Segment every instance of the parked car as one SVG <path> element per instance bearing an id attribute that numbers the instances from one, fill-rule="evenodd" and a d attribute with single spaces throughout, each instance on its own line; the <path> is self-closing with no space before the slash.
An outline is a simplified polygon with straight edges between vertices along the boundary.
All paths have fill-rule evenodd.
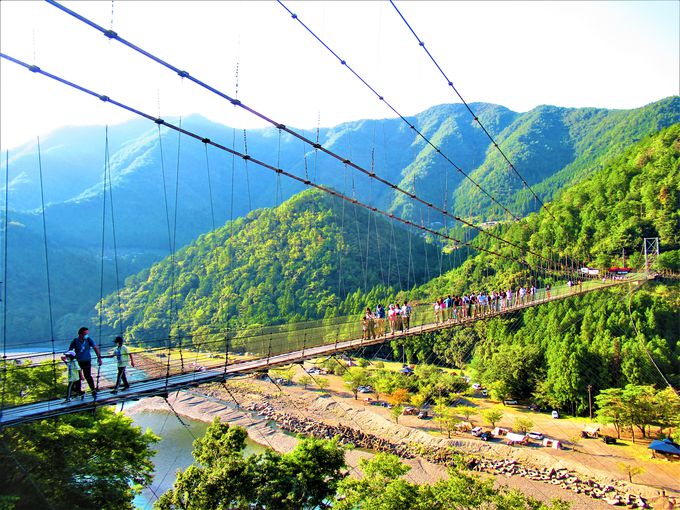
<path id="1" fill-rule="evenodd" d="M 484 397 L 488 397 L 488 391 L 486 389 L 482 389 L 481 392 L 481 393 Z"/>
<path id="2" fill-rule="evenodd" d="M 545 437 L 544 436 L 542 433 L 534 431 L 527 433 L 527 436 L 533 439 L 540 440 L 541 440 Z"/>
<path id="3" fill-rule="evenodd" d="M 316 375 L 320 375 L 321 372 L 320 369 L 314 367 L 312 368 L 307 369 L 307 373 L 309 374 Z"/>
<path id="4" fill-rule="evenodd" d="M 358 388 L 358 392 L 361 393 L 372 393 L 373 391 L 372 387 L 370 385 L 368 386 L 359 386 Z"/>
<path id="5" fill-rule="evenodd" d="M 541 407 L 534 403 L 533 403 L 528 406 L 528 408 L 529 410 L 537 412 L 541 410 L 540 408 Z"/>
<path id="6" fill-rule="evenodd" d="M 611 436 L 604 435 L 603 437 L 602 435 L 602 441 L 607 444 L 616 444 L 616 438 Z"/>
<path id="7" fill-rule="evenodd" d="M 422 410 L 417 414 L 417 418 L 420 419 L 427 419 L 429 418 L 428 411 L 424 410 Z"/>
<path id="8" fill-rule="evenodd" d="M 480 390 L 482 387 L 483 386 L 479 383 L 475 383 L 471 385 L 474 390 Z"/>
<path id="9" fill-rule="evenodd" d="M 483 431 L 482 427 L 475 427 L 471 430 L 471 434 L 476 437 L 480 437 L 483 432 Z"/>
<path id="10" fill-rule="evenodd" d="M 417 408 L 413 407 L 405 407 L 402 414 L 405 415 L 416 415 L 418 412 Z"/>
<path id="11" fill-rule="evenodd" d="M 487 432 L 483 432 L 479 437 L 481 440 L 485 441 L 489 441 L 494 438 L 490 431 L 489 433 L 487 430 Z"/>
<path id="12" fill-rule="evenodd" d="M 559 412 L 556 410 L 552 410 L 552 412 L 551 414 L 553 419 L 559 419 L 560 417 Z"/>

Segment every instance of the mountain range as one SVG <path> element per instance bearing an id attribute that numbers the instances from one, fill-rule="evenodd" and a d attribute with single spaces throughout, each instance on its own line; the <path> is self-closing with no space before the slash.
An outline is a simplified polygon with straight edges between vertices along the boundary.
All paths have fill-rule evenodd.
<path id="1" fill-rule="evenodd" d="M 41 139 L 39 157 L 35 143 L 27 144 L 9 153 L 7 310 L 10 341 L 52 337 L 65 338 L 87 318 L 98 300 L 124 285 L 125 278 L 175 253 L 199 237 L 262 208 L 277 207 L 304 189 L 303 185 L 168 129 L 139 119 L 111 127 L 63 128 Z M 475 103 L 470 106 L 542 201 L 549 201 L 563 189 L 599 171 L 604 162 L 638 140 L 680 120 L 680 97 L 674 96 L 635 110 L 573 109 L 544 106 L 520 114 L 498 105 Z M 507 216 L 432 147 L 399 119 L 357 121 L 302 134 L 341 156 L 438 206 L 475 221 L 507 220 Z M 243 131 L 193 116 L 167 121 L 304 178 L 329 186 L 348 196 L 429 227 L 440 228 L 452 221 L 416 204 L 391 187 L 376 182 L 347 165 L 274 128 Z M 519 217 L 538 209 L 540 205 L 529 196 L 462 104 L 436 106 L 408 119 L 439 150 Z"/>

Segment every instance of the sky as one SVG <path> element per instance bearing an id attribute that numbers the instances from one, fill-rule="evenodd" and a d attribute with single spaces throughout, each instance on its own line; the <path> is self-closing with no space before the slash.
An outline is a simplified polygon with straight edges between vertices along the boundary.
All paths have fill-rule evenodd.
<path id="1" fill-rule="evenodd" d="M 680 4 L 679 0 L 633 2 L 500 2 L 394 1 L 398 8 L 467 102 L 489 101 L 522 113 L 542 104 L 574 107 L 635 108 L 680 92 Z M 355 120 L 396 116 L 276 2 L 267 1 L 149 2 L 71 1 L 63 4 L 122 37 L 283 124 L 304 130 Z M 2 52 L 150 114 L 167 117 L 196 113 L 229 126 L 248 128 L 268 126 L 265 122 L 169 71 L 43 1 L 0 1 L 0 48 Z M 289 8 L 402 115 L 413 115 L 435 105 L 460 101 L 389 2 L 361 2 L 283 1 Z M 1 59 L 0 64 L 0 147 L 7 150 L 65 125 L 113 125 L 132 118 L 130 114 Z"/>

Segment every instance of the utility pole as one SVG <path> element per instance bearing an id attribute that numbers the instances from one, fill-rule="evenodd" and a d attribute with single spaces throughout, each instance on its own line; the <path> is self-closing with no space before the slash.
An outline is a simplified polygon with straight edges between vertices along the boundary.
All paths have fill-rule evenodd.
<path id="1" fill-rule="evenodd" d="M 587 387 L 589 398 L 589 414 L 591 422 L 593 420 L 592 407 L 592 393 L 591 395 L 592 385 L 588 383 Z"/>

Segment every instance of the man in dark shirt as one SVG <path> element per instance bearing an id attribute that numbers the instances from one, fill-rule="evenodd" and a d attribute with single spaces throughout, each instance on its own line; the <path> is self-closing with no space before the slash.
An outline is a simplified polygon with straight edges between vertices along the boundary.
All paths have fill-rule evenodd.
<path id="1" fill-rule="evenodd" d="M 96 398 L 97 391 L 91 373 L 91 355 L 90 351 L 91 347 L 95 351 L 98 361 L 98 365 L 102 365 L 102 358 L 99 349 L 89 335 L 89 331 L 87 327 L 81 327 L 78 332 L 78 337 L 74 338 L 68 348 L 76 353 L 76 358 L 94 398 Z"/>

